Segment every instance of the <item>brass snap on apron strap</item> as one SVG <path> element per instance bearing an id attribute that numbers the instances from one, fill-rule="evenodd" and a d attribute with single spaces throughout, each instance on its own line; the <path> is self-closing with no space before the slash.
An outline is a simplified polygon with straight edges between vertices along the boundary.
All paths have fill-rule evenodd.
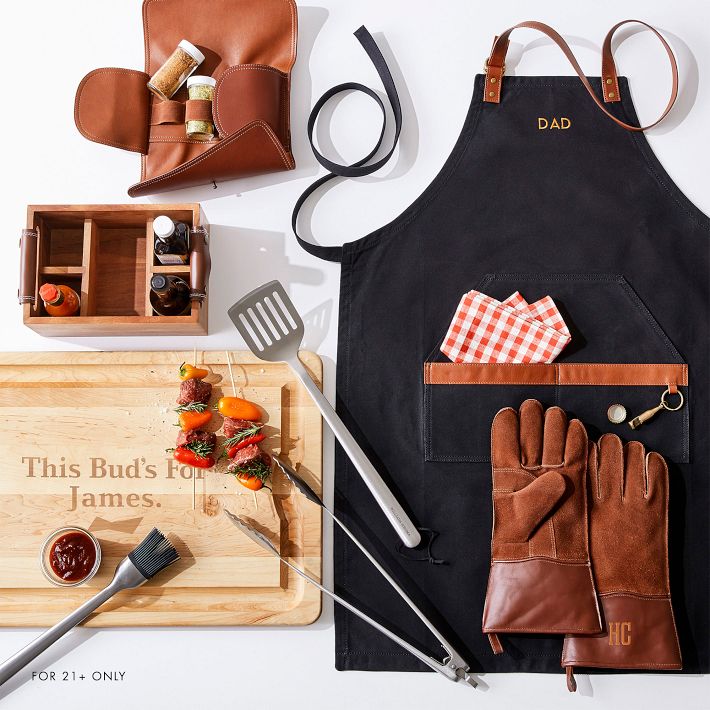
<path id="1" fill-rule="evenodd" d="M 645 126 L 635 126 L 624 122 L 608 111 L 595 92 L 576 59 L 571 49 L 562 36 L 551 27 L 543 23 L 535 21 L 522 22 L 506 30 L 495 38 L 490 55 L 485 64 L 486 78 L 483 98 L 484 102 L 499 103 L 505 68 L 505 58 L 509 43 L 509 37 L 513 30 L 520 28 L 534 29 L 543 33 L 559 46 L 597 106 L 618 125 L 630 131 L 644 131 L 658 124 L 669 113 L 677 98 L 679 81 L 677 63 L 670 45 L 656 29 L 643 21 L 630 19 L 622 21 L 613 26 L 605 37 L 602 48 L 602 93 L 606 103 L 620 101 L 617 73 L 611 47 L 612 38 L 617 29 L 626 24 L 635 23 L 642 25 L 654 33 L 664 47 L 670 61 L 672 76 L 672 87 L 668 103 L 659 118 Z"/>
<path id="2" fill-rule="evenodd" d="M 308 198 L 323 185 L 337 177 L 355 178 L 365 176 L 375 172 L 385 165 L 394 153 L 401 132 L 402 118 L 401 106 L 392 75 L 382 54 L 370 33 L 365 27 L 361 26 L 354 34 L 376 68 L 386 92 L 393 114 L 395 127 L 392 145 L 386 154 L 374 162 L 369 162 L 377 153 L 381 146 L 385 132 L 387 117 L 384 102 L 373 89 L 356 82 L 349 82 L 337 85 L 325 92 L 316 103 L 310 113 L 307 125 L 307 135 L 316 160 L 329 172 L 310 185 L 297 200 L 292 213 L 292 228 L 299 244 L 305 251 L 324 260 L 340 262 L 342 257 L 342 246 L 324 246 L 305 241 L 298 235 L 297 226 L 299 212 Z M 380 135 L 374 147 L 365 157 L 350 165 L 342 165 L 329 160 L 318 151 L 313 140 L 313 133 L 318 116 L 324 105 L 334 96 L 345 91 L 359 91 L 371 97 L 380 108 L 383 119 Z"/>

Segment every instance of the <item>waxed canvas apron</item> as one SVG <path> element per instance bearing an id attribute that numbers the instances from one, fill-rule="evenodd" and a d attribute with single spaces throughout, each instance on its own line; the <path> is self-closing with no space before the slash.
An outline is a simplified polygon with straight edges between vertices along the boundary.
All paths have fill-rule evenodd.
<path id="1" fill-rule="evenodd" d="M 497 409 L 534 397 L 582 419 L 592 439 L 607 431 L 638 440 L 667 457 L 671 477 L 669 550 L 672 593 L 685 673 L 708 672 L 708 570 L 710 459 L 708 428 L 709 391 L 710 222 L 679 190 L 651 151 L 643 133 L 626 131 L 598 110 L 577 77 L 505 77 L 500 103 L 484 103 L 485 76 L 477 75 L 465 124 L 449 159 L 424 193 L 393 222 L 342 248 L 307 246 L 312 254 L 341 263 L 337 374 L 337 409 L 418 525 L 438 532 L 430 554 L 444 564 L 428 564 L 426 552 L 398 553 L 396 536 L 339 446 L 336 452 L 336 506 L 343 519 L 363 537 L 477 671 L 560 672 L 561 636 L 503 636 L 507 653 L 495 657 L 480 627 L 490 558 L 491 519 L 490 424 Z M 605 363 L 687 365 L 689 386 L 683 388 L 687 403 L 679 412 L 664 412 L 635 432 L 606 420 L 607 406 L 622 402 L 632 417 L 657 403 L 666 383 L 631 385 L 590 382 L 583 385 L 447 384 L 424 377 L 426 363 L 445 360 L 438 349 L 462 293 L 475 288 L 501 300 L 518 289 L 529 303 L 549 293 L 572 330 L 572 342 L 557 361 L 595 364 L 601 373 Z M 433 655 L 441 653 L 434 640 L 351 543 L 335 529 L 336 590 Z M 344 670 L 424 670 L 416 660 L 340 607 L 336 607 L 336 668 Z M 616 118 L 639 125 L 625 78 L 618 78 L 621 101 L 605 106 Z M 589 79 L 599 99 L 603 87 L 599 77 Z M 620 536 L 627 521 L 619 520 Z"/>

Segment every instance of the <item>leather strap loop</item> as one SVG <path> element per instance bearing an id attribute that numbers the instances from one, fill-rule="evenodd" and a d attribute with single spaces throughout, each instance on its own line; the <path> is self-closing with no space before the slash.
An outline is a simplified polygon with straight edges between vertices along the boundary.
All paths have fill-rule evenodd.
<path id="1" fill-rule="evenodd" d="M 348 82 L 333 87 L 324 93 L 316 103 L 310 113 L 307 125 L 307 135 L 316 160 L 330 172 L 310 185 L 297 200 L 292 213 L 292 228 L 299 244 L 305 251 L 324 260 L 340 262 L 342 258 L 342 246 L 324 246 L 305 241 L 298 235 L 297 224 L 299 212 L 308 198 L 323 185 L 338 177 L 352 178 L 365 176 L 375 172 L 385 165 L 394 153 L 402 127 L 402 115 L 400 102 L 394 81 L 384 58 L 373 38 L 365 27 L 361 26 L 354 34 L 374 65 L 380 77 L 392 109 L 395 125 L 394 137 L 391 146 L 385 155 L 374 162 L 368 162 L 375 156 L 382 144 L 386 127 L 386 112 L 384 102 L 374 90 L 360 83 Z M 372 98 L 381 110 L 383 121 L 381 130 L 375 146 L 365 157 L 350 165 L 341 165 L 330 160 L 321 154 L 314 145 L 313 132 L 319 114 L 325 104 L 333 97 L 345 91 L 359 91 Z"/>
<path id="2" fill-rule="evenodd" d="M 212 123 L 212 101 L 203 99 L 190 99 L 186 101 L 185 110 L 185 122 L 195 120 Z"/>
<path id="3" fill-rule="evenodd" d="M 182 102 L 171 100 L 165 101 L 154 101 L 151 110 L 151 125 L 172 124 L 180 124 L 185 122 L 185 108 Z"/>
<path id="4" fill-rule="evenodd" d="M 513 30 L 520 28 L 534 29 L 548 36 L 563 52 L 597 106 L 618 125 L 630 131 L 644 131 L 656 125 L 666 117 L 677 99 L 679 81 L 677 63 L 671 47 L 657 30 L 643 21 L 630 19 L 619 22 L 611 28 L 604 40 L 602 50 L 602 87 L 603 103 L 598 97 L 587 78 L 584 74 L 571 49 L 563 37 L 551 27 L 543 23 L 535 21 L 522 22 L 507 29 L 495 39 L 490 55 L 486 63 L 486 80 L 483 98 L 484 102 L 499 103 L 505 68 L 505 59 L 509 42 L 509 37 Z M 604 103 L 620 101 L 617 73 L 611 47 L 612 38 L 617 29 L 629 23 L 637 23 L 652 31 L 662 44 L 668 56 L 672 73 L 672 86 L 668 103 L 659 118 L 645 126 L 636 126 L 622 121 L 605 108 Z"/>

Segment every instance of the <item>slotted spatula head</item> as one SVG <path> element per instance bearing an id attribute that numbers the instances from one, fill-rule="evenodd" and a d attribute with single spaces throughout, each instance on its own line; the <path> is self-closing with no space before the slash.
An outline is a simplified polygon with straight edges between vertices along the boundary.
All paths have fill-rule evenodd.
<path id="1" fill-rule="evenodd" d="M 304 324 L 283 286 L 278 280 L 274 280 L 250 292 L 234 304 L 228 311 L 230 318 L 251 351 L 262 360 L 275 362 L 288 360 L 298 353 L 304 334 Z"/>

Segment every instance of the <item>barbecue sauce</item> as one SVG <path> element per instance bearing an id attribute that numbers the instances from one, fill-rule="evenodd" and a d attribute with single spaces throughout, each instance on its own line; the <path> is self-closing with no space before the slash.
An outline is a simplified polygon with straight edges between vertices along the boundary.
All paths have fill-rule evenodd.
<path id="1" fill-rule="evenodd" d="M 67 582 L 77 582 L 87 577 L 90 573 L 96 561 L 96 550 L 93 540 L 83 532 L 73 531 L 60 536 L 52 545 L 49 556 L 49 562 L 54 573 L 61 579 Z"/>

